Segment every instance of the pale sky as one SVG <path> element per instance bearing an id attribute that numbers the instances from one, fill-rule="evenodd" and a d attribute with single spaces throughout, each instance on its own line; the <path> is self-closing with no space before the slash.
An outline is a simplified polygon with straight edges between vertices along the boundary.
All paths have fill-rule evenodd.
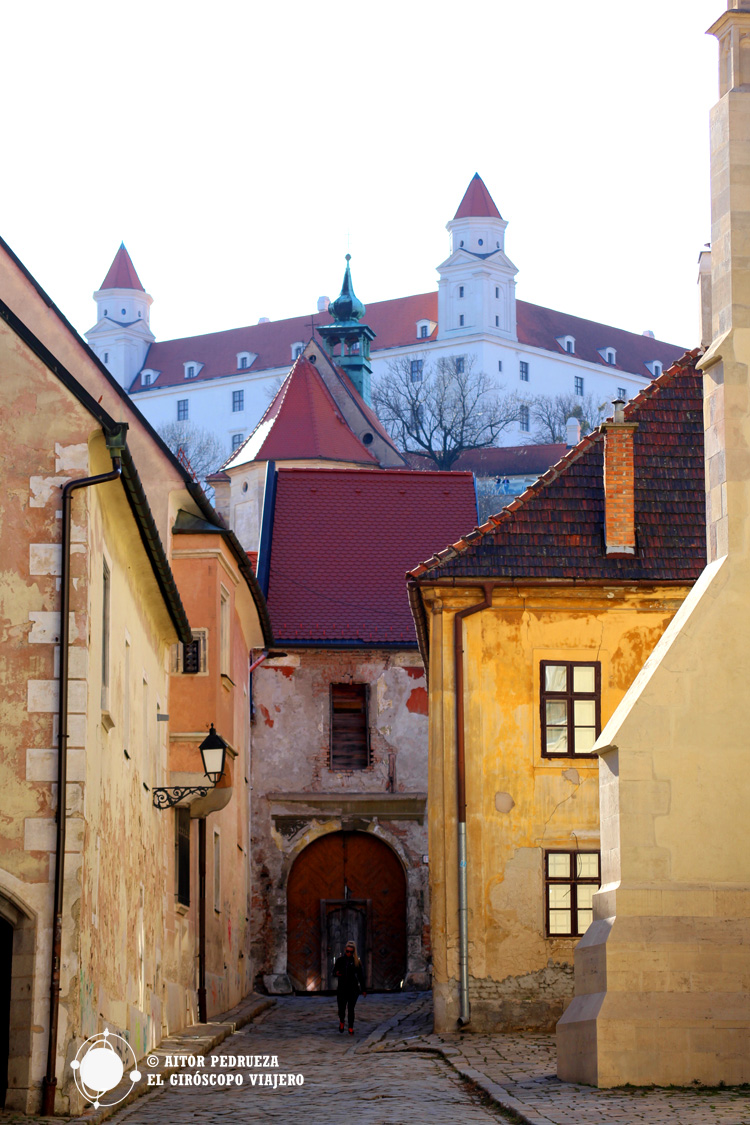
<path id="1" fill-rule="evenodd" d="M 1 81 L 5 161 L 0 183 L 0 233 L 81 333 L 94 324 L 94 292 L 123 239 L 153 303 L 152 328 L 160 340 L 312 312 L 320 294 L 337 295 L 350 248 L 355 290 L 364 303 L 434 289 L 437 265 L 449 254 L 446 228 L 474 171 L 479 171 L 508 225 L 505 249 L 518 268 L 517 297 L 690 347 L 698 343 L 697 257 L 710 235 L 708 118 L 717 96 L 717 43 L 703 32 L 725 9 L 725 0 L 463 0 L 364 0 L 354 3 L 156 0 L 138 4 L 43 1 L 5 6 Z"/>

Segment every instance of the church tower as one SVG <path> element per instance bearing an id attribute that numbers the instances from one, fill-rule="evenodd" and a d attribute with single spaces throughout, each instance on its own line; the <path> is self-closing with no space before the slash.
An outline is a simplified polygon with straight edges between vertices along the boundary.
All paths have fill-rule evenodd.
<path id="1" fill-rule="evenodd" d="M 518 271 L 504 252 L 504 236 L 507 223 L 502 217 L 478 172 L 471 181 L 454 217 L 447 225 L 451 238 L 451 254 L 439 267 L 438 314 L 438 338 L 446 341 L 480 333 L 505 339 L 516 340 L 515 277 Z"/>
<path id="2" fill-rule="evenodd" d="M 125 247 L 122 242 L 100 289 L 93 294 L 97 307 L 97 324 L 84 335 L 89 344 L 114 377 L 125 389 L 129 388 L 133 380 L 142 367 L 149 348 L 155 338 L 150 329 L 149 322 L 152 297 L 145 292 Z"/>
<path id="3" fill-rule="evenodd" d="M 346 373 L 368 407 L 372 405 L 371 390 L 372 370 L 370 360 L 370 343 L 376 337 L 374 332 L 369 326 L 359 323 L 367 310 L 354 293 L 349 264 L 352 255 L 347 253 L 345 273 L 340 296 L 328 305 L 328 312 L 334 319 L 334 324 L 318 326 L 317 330 L 327 352 Z M 335 349 L 340 343 L 340 355 L 335 355 Z"/>

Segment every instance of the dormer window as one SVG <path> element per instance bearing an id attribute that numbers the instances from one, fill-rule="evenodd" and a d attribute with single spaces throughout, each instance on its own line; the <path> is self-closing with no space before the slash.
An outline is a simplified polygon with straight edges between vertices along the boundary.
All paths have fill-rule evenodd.
<path id="1" fill-rule="evenodd" d="M 616 350 L 610 346 L 605 348 L 599 349 L 599 354 L 604 362 L 610 365 L 616 365 Z"/>
<path id="2" fill-rule="evenodd" d="M 255 354 L 244 351 L 237 354 L 237 369 L 240 370 L 248 369 L 256 357 Z"/>
<path id="3" fill-rule="evenodd" d="M 436 322 L 427 319 L 423 319 L 416 322 L 416 334 L 417 338 L 422 339 L 428 338 L 432 334 L 436 327 Z"/>
<path id="4" fill-rule="evenodd" d="M 658 378 L 662 374 L 663 368 L 661 361 L 656 360 L 645 363 L 654 378 Z"/>
<path id="5" fill-rule="evenodd" d="M 566 335 L 556 338 L 557 342 L 562 349 L 564 351 L 568 354 L 575 354 L 575 338 L 570 335 Z"/>
<path id="6" fill-rule="evenodd" d="M 428 335 L 428 325 L 424 324 L 420 326 L 419 333 L 420 338 L 426 338 Z"/>
<path id="7" fill-rule="evenodd" d="M 300 342 L 297 342 L 292 345 L 292 359 L 295 360 L 299 358 L 302 354 L 304 350 L 304 343 Z"/>
<path id="8" fill-rule="evenodd" d="M 184 377 L 187 379 L 193 379 L 198 375 L 203 366 L 203 364 L 196 361 L 187 361 L 183 363 L 184 371 Z"/>
<path id="9" fill-rule="evenodd" d="M 158 372 L 152 369 L 144 369 L 141 373 L 141 386 L 151 386 L 157 377 Z"/>

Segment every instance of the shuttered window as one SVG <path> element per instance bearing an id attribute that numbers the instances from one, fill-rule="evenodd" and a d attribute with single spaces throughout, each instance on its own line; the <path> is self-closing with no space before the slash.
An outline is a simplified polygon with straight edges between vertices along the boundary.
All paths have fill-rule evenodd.
<path id="1" fill-rule="evenodd" d="M 346 771 L 366 768 L 369 764 L 368 684 L 332 684 L 330 698 L 331 720 L 330 724 L 331 734 L 331 769 Z"/>

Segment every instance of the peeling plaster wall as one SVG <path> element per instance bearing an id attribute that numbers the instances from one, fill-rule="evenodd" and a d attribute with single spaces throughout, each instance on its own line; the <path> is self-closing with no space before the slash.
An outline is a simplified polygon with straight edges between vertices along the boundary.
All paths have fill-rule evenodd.
<path id="1" fill-rule="evenodd" d="M 397 852 L 407 872 L 407 968 L 415 985 L 426 986 L 431 962 L 427 868 L 422 861 L 427 851 L 427 825 L 416 820 L 387 820 L 362 814 L 357 822 L 334 808 L 320 816 L 285 817 L 281 829 L 273 822 L 268 794 L 309 792 L 314 806 L 315 794 L 340 794 L 343 801 L 351 792 L 384 795 L 389 792 L 389 773 L 395 765 L 395 793 L 427 793 L 427 725 L 424 671 L 417 651 L 387 652 L 372 650 L 290 652 L 286 658 L 264 664 L 253 674 L 252 783 L 253 896 L 251 921 L 253 961 L 257 980 L 287 973 L 286 883 L 293 860 L 305 846 L 325 833 L 351 827 L 374 832 Z M 370 684 L 371 766 L 362 771 L 336 772 L 329 769 L 330 684 L 349 682 Z"/>
<path id="2" fill-rule="evenodd" d="M 559 760 L 541 758 L 540 667 L 541 660 L 601 661 L 601 721 L 607 721 L 687 593 L 687 588 L 654 589 L 546 588 L 495 589 L 492 607 L 464 620 L 469 915 L 470 1027 L 475 1030 L 552 1029 L 573 995 L 573 951 L 578 938 L 546 936 L 543 854 L 547 850 L 599 850 L 599 759 L 567 757 Z M 435 1027 L 439 1030 L 454 1030 L 458 1013 L 458 941 L 453 612 L 477 602 L 477 592 L 423 588 L 430 624 L 430 846 L 431 928 L 434 957 Z"/>

